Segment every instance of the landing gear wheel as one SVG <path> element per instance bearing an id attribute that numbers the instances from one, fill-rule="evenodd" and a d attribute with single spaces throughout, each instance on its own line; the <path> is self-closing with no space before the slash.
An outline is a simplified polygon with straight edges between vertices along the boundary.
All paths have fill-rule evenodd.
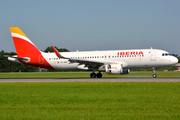
<path id="1" fill-rule="evenodd" d="M 102 78 L 102 75 L 100 71 L 98 74 L 97 72 L 97 78 Z"/>
<path id="2" fill-rule="evenodd" d="M 155 78 L 158 76 L 155 74 L 155 70 L 153 66 L 152 68 L 153 72 L 153 76 L 152 74 L 153 78 Z"/>
<path id="3" fill-rule="evenodd" d="M 153 74 L 153 78 L 156 78 L 158 76 L 155 74 Z"/>
<path id="4" fill-rule="evenodd" d="M 90 76 L 92 78 L 96 78 L 96 74 L 95 73 L 91 73 Z"/>

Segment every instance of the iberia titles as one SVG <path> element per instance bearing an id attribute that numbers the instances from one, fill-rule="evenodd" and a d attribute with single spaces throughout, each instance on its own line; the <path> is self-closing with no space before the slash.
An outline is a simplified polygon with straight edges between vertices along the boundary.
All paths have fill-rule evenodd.
<path id="1" fill-rule="evenodd" d="M 128 52 L 118 52 L 117 54 L 118 56 L 121 55 L 119 56 L 124 55 L 144 55 L 142 51 L 129 51 L 131 52 L 126 51 Z"/>

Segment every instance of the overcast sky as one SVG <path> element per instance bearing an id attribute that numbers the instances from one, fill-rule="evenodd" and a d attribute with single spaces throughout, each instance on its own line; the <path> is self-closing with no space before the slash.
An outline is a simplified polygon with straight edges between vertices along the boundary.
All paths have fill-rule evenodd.
<path id="1" fill-rule="evenodd" d="M 171 53 L 176 53 L 180 55 L 180 0 L 53 0 L 49 1 L 43 0 L 1 0 L 0 5 L 0 50 L 4 50 L 6 52 L 15 52 L 14 46 L 10 32 L 9 27 L 19 27 L 34 44 L 41 50 L 45 50 L 49 46 L 54 45 L 60 48 L 65 48 L 71 51 L 79 50 L 80 51 L 99 50 L 136 49 L 153 48 L 166 50 Z"/>

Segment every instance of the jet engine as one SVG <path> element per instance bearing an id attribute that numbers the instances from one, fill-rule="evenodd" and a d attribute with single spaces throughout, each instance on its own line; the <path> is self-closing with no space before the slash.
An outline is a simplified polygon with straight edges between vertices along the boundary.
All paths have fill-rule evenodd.
<path id="1" fill-rule="evenodd" d="M 108 74 L 129 74 L 130 69 L 129 71 L 129 69 L 124 69 L 122 66 L 122 64 L 108 64 L 106 65 L 105 66 L 105 72 Z"/>

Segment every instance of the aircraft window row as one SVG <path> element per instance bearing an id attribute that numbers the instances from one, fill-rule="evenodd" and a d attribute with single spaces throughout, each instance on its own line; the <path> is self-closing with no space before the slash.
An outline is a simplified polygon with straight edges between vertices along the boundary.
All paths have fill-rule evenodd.
<path id="1" fill-rule="evenodd" d="M 89 56 L 87 57 L 71 57 L 71 60 L 73 58 L 77 58 L 75 59 L 80 58 L 85 59 L 98 58 L 106 58 L 106 56 Z"/>
<path id="2" fill-rule="evenodd" d="M 105 58 L 106 60 L 107 56 L 90 56 L 88 57 L 71 57 L 72 60 L 72 58 L 79 59 L 87 59 L 100 58 Z M 108 58 L 115 58 L 128 57 L 144 57 L 144 55 L 123 55 L 121 56 L 108 56 Z M 49 58 L 49 60 L 60 60 L 60 58 Z M 164 54 L 163 56 L 165 56 Z M 167 55 L 166 54 L 166 56 L 167 56 Z"/>
<path id="3" fill-rule="evenodd" d="M 144 55 L 126 55 L 122 56 L 118 56 L 117 57 L 140 57 L 144 57 Z M 115 57 L 117 56 L 113 56 L 112 57 L 113 58 L 117 58 Z"/>
<path id="4" fill-rule="evenodd" d="M 144 57 L 144 55 L 121 55 L 123 56 L 119 55 L 121 56 L 108 56 L 108 58 L 115 58 L 128 57 Z M 79 58 L 82 59 L 89 59 L 93 58 L 91 59 L 96 58 L 107 58 L 107 56 L 90 56 L 88 57 L 71 57 L 72 60 L 72 58 L 79 59 Z M 49 60 L 59 60 L 62 58 L 49 58 Z M 166 56 L 168 55 L 164 55 L 162 56 Z"/>
<path id="5" fill-rule="evenodd" d="M 108 58 L 114 58 L 127 57 L 144 57 L 144 55 L 123 55 L 121 56 L 108 56 Z M 98 58 L 107 58 L 107 56 L 92 56 L 88 57 L 71 57 L 72 60 L 72 58 L 79 59 L 77 58 L 85 59 Z"/>
<path id="6" fill-rule="evenodd" d="M 60 58 L 49 58 L 49 60 L 60 60 Z"/>

